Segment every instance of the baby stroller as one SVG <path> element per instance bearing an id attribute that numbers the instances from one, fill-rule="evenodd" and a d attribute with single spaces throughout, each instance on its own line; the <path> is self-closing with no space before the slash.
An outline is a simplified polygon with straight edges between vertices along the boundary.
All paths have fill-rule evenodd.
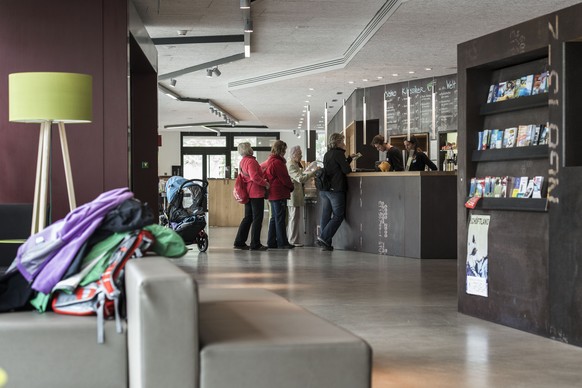
<path id="1" fill-rule="evenodd" d="M 179 176 L 172 176 L 166 183 L 167 206 L 164 212 L 164 217 L 162 217 L 161 224 L 169 227 L 178 233 L 182 238 L 186 244 L 197 244 L 200 252 L 205 252 L 208 248 L 208 236 L 205 231 L 206 223 L 205 212 L 207 212 L 207 192 L 208 182 L 203 180 L 195 179 L 188 180 Z"/>

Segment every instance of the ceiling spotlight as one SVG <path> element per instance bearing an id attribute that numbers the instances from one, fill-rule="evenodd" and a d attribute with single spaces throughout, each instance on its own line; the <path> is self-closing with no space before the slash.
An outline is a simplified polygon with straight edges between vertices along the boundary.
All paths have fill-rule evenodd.
<path id="1" fill-rule="evenodd" d="M 240 9 L 250 9 L 250 0 L 240 0 Z"/>
<path id="2" fill-rule="evenodd" d="M 185 36 L 187 34 L 188 30 L 179 30 L 178 29 L 177 34 L 181 36 Z"/>
<path id="3" fill-rule="evenodd" d="M 206 69 L 206 75 L 208 78 L 212 78 L 213 74 L 213 69 L 209 68 L 210 69 Z"/>
<path id="4" fill-rule="evenodd" d="M 171 78 L 170 82 L 170 86 L 175 87 L 177 82 L 176 79 L 172 78 Z"/>
<path id="5" fill-rule="evenodd" d="M 218 77 L 221 75 L 221 71 L 217 68 L 219 67 L 215 67 L 213 70 L 214 74 Z"/>

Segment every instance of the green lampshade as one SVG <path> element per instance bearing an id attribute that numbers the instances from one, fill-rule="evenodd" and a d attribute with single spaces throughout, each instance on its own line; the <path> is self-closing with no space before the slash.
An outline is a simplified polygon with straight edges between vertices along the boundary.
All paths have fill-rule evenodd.
<path id="1" fill-rule="evenodd" d="M 53 121 L 69 123 L 87 123 L 92 121 L 92 77 L 89 75 L 73 73 L 41 72 L 29 72 L 25 73 L 15 73 L 9 75 L 9 122 L 36 122 Z"/>

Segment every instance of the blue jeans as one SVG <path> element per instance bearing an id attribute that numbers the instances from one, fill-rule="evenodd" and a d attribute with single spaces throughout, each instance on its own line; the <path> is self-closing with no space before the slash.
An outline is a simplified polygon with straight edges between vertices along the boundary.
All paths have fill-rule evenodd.
<path id="1" fill-rule="evenodd" d="M 269 248 L 274 248 L 288 246 L 289 244 L 286 232 L 286 227 L 285 223 L 286 217 L 286 198 L 281 200 L 270 200 L 271 212 L 271 216 L 269 222 L 267 244 Z"/>
<path id="2" fill-rule="evenodd" d="M 346 197 L 346 192 L 320 191 L 320 196 L 322 211 L 320 222 L 321 231 L 320 238 L 325 241 L 328 245 L 332 246 L 332 239 L 339 228 L 345 217 Z"/>
<path id="3" fill-rule="evenodd" d="M 250 230 L 251 232 L 250 248 L 254 249 L 261 247 L 260 239 L 264 212 L 264 198 L 251 198 L 249 202 L 245 206 L 245 213 L 238 230 L 234 243 L 235 246 L 244 246 L 248 237 Z"/>

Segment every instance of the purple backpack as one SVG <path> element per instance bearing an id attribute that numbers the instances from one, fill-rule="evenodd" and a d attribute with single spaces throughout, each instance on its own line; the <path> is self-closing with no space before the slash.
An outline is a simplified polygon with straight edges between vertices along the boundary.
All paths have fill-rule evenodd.
<path id="1" fill-rule="evenodd" d="M 12 270 L 16 266 L 26 280 L 32 283 L 32 289 L 49 294 L 56 283 L 60 281 L 79 250 L 100 224 L 109 211 L 124 201 L 133 197 L 133 193 L 127 188 L 119 188 L 101 194 L 96 199 L 77 208 L 71 212 L 63 219 L 57 221 L 38 233 L 29 237 L 24 244 L 19 247 L 17 256 L 8 271 Z"/>

